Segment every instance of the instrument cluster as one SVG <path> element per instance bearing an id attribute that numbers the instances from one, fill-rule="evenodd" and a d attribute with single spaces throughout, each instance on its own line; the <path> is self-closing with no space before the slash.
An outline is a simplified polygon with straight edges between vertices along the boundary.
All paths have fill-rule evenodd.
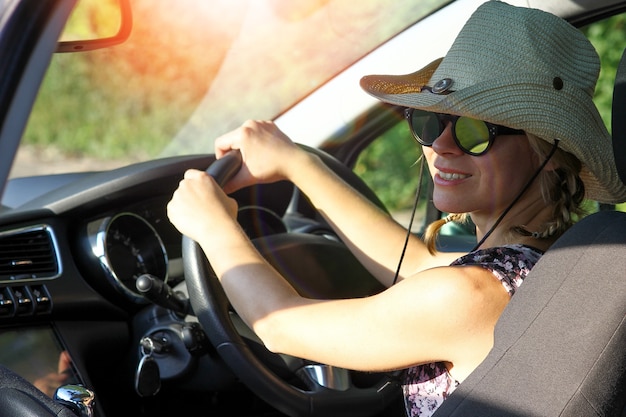
<path id="1" fill-rule="evenodd" d="M 140 275 L 149 274 L 165 282 L 168 278 L 168 255 L 161 236 L 153 226 L 143 217 L 137 214 L 129 212 L 124 212 L 115 215 L 99 219 L 88 224 L 87 229 L 88 240 L 91 251 L 98 261 L 108 281 L 121 293 L 133 301 L 140 303 L 144 301 L 144 297 L 137 290 L 135 284 Z"/>

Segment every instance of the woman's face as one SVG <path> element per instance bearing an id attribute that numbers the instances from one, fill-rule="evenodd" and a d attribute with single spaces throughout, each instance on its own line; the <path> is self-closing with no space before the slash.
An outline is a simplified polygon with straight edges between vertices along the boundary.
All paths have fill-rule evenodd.
<path id="1" fill-rule="evenodd" d="M 513 200 L 536 172 L 540 164 L 525 135 L 506 135 L 498 136 L 487 153 L 480 156 L 472 156 L 465 153 L 456 145 L 451 133 L 451 126 L 449 123 L 443 133 L 436 139 L 431 147 L 422 147 L 427 161 L 434 184 L 433 203 L 440 211 L 458 213 L 470 213 L 474 216 L 498 217 Z"/>

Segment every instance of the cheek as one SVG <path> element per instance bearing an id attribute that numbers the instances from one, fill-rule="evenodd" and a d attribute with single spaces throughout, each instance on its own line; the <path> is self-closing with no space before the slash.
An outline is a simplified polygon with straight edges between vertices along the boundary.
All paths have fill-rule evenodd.
<path id="1" fill-rule="evenodd" d="M 527 142 L 521 142 L 514 146 L 502 147 L 500 152 L 485 155 L 485 158 L 481 158 L 481 174 L 486 181 L 484 181 L 491 189 L 496 190 L 506 199 L 514 198 L 533 176 L 538 168 L 534 157 L 534 154 Z"/>

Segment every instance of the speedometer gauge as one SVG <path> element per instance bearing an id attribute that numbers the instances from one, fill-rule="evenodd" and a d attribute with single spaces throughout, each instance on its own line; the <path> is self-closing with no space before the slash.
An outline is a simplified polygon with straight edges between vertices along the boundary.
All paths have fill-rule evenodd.
<path id="1" fill-rule="evenodd" d="M 108 278 L 117 289 L 135 301 L 139 302 L 143 301 L 143 296 L 136 290 L 135 283 L 138 277 L 144 274 L 150 274 L 163 281 L 167 281 L 167 255 L 162 240 L 156 231 L 144 218 L 132 213 L 123 213 L 112 217 L 108 217 L 92 223 L 88 227 L 89 238 L 93 252 L 99 260 Z"/>

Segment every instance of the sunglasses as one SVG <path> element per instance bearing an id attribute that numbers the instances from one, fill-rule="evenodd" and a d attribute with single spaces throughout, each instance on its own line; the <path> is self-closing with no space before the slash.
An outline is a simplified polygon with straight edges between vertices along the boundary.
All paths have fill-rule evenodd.
<path id="1" fill-rule="evenodd" d="M 515 135 L 524 134 L 524 130 L 518 130 L 463 116 L 459 116 L 436 113 L 410 108 L 405 109 L 405 117 L 408 122 L 413 136 L 421 145 L 431 147 L 434 142 L 443 132 L 447 126 L 448 122 L 452 122 L 452 135 L 455 142 L 462 151 L 470 155 L 477 156 L 483 155 L 489 150 L 493 143 L 496 136 L 503 135 Z"/>

